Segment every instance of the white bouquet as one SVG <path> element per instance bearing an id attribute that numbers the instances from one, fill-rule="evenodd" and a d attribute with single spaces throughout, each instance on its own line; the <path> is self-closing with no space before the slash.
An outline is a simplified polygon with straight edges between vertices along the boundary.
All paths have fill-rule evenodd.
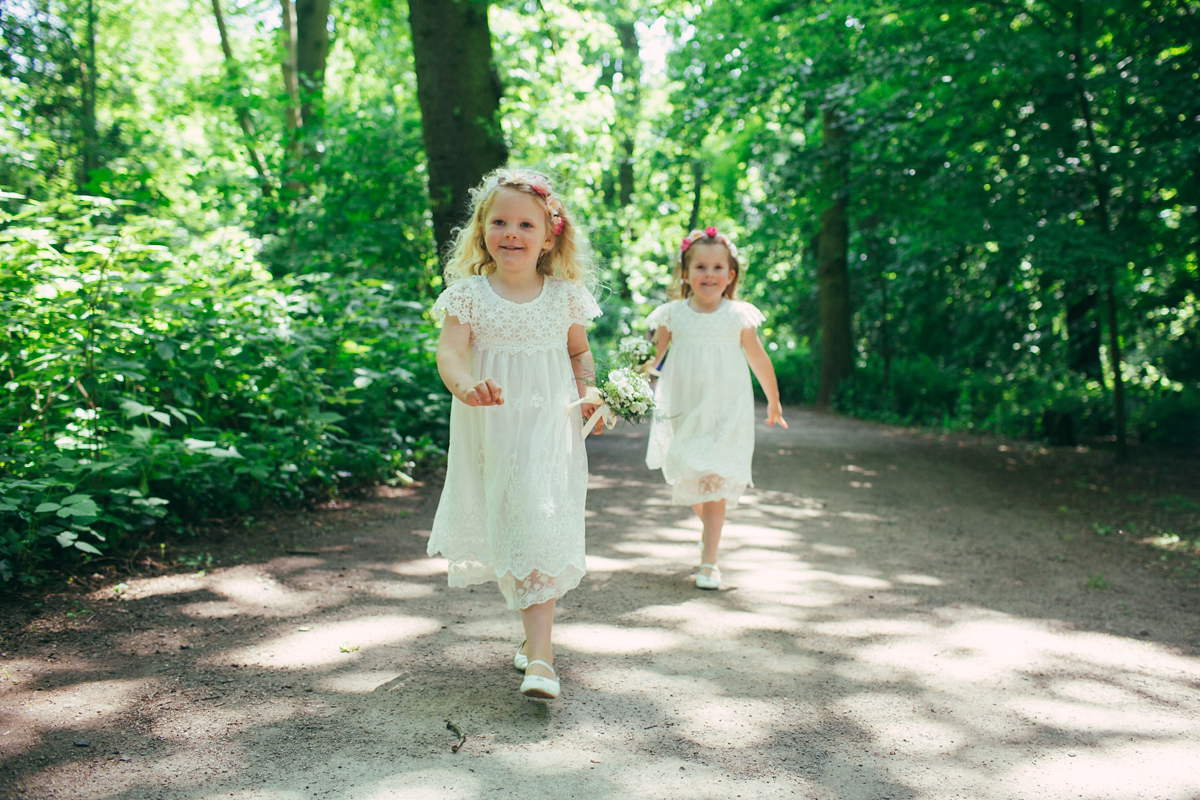
<path id="1" fill-rule="evenodd" d="M 653 343 L 643 337 L 634 335 L 623 338 L 618 344 L 617 362 L 625 366 L 630 367 L 641 372 L 645 372 L 647 368 L 646 363 L 655 356 L 655 347 Z"/>
<path id="2" fill-rule="evenodd" d="M 599 406 L 585 425 L 583 432 L 584 437 L 590 434 L 598 422 L 603 420 L 607 428 L 613 428 L 618 418 L 635 423 L 643 420 L 655 409 L 653 392 L 647 380 L 633 368 L 623 367 L 608 372 L 606 378 L 597 386 L 589 387 L 584 397 L 568 406 L 590 403 Z"/>

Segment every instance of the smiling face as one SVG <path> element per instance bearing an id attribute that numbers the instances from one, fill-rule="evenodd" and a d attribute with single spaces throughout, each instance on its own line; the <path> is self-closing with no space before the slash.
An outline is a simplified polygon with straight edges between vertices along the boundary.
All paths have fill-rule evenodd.
<path id="1" fill-rule="evenodd" d="M 729 251 L 724 245 L 718 242 L 693 244 L 686 254 L 684 272 L 684 281 L 699 304 L 705 307 L 715 307 L 726 294 L 726 290 L 736 281 L 737 269 L 733 264 Z"/>
<path id="2" fill-rule="evenodd" d="M 485 244 L 487 251 L 495 262 L 498 270 L 513 273 L 536 270 L 538 257 L 553 244 L 553 236 L 548 227 L 546 210 L 543 204 L 531 194 L 502 186 L 495 192 L 485 217 Z"/>

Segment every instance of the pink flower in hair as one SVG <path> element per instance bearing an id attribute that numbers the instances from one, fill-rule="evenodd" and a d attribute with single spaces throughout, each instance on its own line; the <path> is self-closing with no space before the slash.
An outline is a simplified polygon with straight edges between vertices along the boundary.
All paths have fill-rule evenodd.
<path id="1" fill-rule="evenodd" d="M 544 199 L 550 197 L 550 190 L 541 184 L 531 183 L 529 188 Z"/>
<path id="2" fill-rule="evenodd" d="M 715 227 L 709 226 L 704 231 L 706 237 L 711 238 L 715 238 L 717 235 L 717 230 Z"/>

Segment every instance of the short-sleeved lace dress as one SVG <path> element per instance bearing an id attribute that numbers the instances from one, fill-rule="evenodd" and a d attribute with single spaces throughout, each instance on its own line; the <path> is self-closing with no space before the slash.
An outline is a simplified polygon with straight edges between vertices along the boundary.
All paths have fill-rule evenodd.
<path id="1" fill-rule="evenodd" d="M 662 469 L 665 480 L 672 488 L 672 504 L 690 505 L 723 499 L 734 507 L 747 487 L 752 484 L 751 467 L 755 438 L 753 398 L 750 373 L 740 339 L 743 329 L 757 327 L 764 319 L 762 313 L 749 303 L 724 299 L 716 310 L 707 314 L 693 310 L 684 299 L 658 306 L 647 319 L 650 328 L 664 326 L 671 334 L 670 346 L 656 390 L 656 409 L 651 426 L 646 462 L 650 469 Z"/>
<path id="2" fill-rule="evenodd" d="M 466 586 L 495 580 L 510 609 L 520 609 L 560 597 L 578 585 L 585 572 L 584 513 L 587 483 L 587 460 L 581 432 L 582 420 L 578 406 L 567 408 L 579 396 L 567 349 L 567 335 L 571 324 L 584 324 L 602 312 L 585 288 L 555 277 L 546 277 L 541 294 L 531 302 L 515 303 L 498 296 L 484 276 L 471 276 L 448 286 L 432 309 L 437 320 L 449 315 L 472 327 L 469 367 L 475 379 L 492 378 L 503 391 L 503 405 L 473 408 L 456 399 L 452 403 L 447 474 L 428 545 L 429 555 L 441 554 L 449 560 L 449 585 Z"/>

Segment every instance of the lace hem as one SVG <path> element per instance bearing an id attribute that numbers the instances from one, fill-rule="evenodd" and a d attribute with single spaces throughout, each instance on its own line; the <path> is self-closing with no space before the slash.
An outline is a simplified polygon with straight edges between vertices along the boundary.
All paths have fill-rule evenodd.
<path id="1" fill-rule="evenodd" d="M 453 588 L 460 588 L 492 582 L 496 582 L 509 610 L 520 610 L 562 597 L 578 586 L 586 572 L 586 567 L 573 564 L 566 565 L 557 574 L 550 574 L 543 571 L 534 571 L 523 577 L 518 577 L 509 571 L 498 575 L 490 565 L 476 560 L 464 560 L 450 563 L 448 571 L 448 585 Z"/>
<path id="2" fill-rule="evenodd" d="M 715 474 L 711 474 L 699 477 L 691 477 L 678 480 L 671 484 L 672 492 L 672 504 L 690 506 L 706 502 L 725 500 L 730 508 L 737 506 L 742 495 L 750 484 Z"/>

